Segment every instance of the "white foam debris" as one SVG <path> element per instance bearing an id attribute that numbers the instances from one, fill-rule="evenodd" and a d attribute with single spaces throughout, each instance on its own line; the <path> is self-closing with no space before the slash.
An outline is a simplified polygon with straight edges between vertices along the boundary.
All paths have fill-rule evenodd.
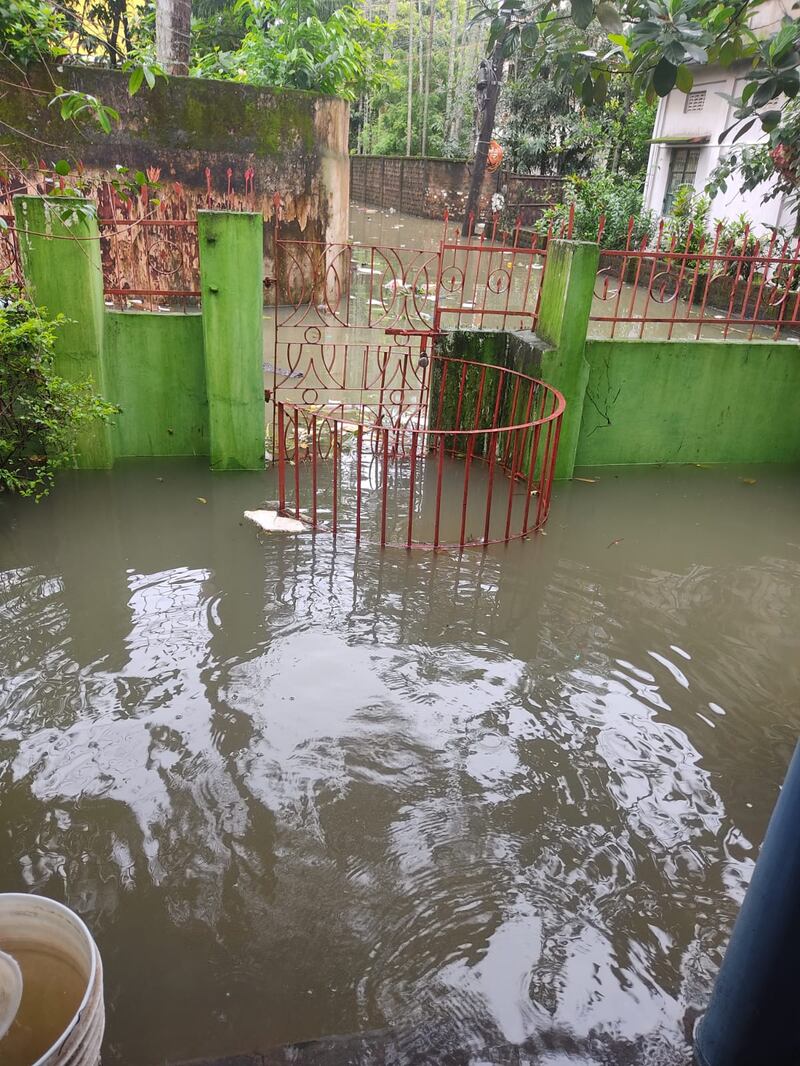
<path id="1" fill-rule="evenodd" d="M 309 526 L 300 520 L 279 514 L 276 510 L 244 510 L 244 517 L 259 527 L 262 531 L 270 533 L 276 532 L 291 533 L 305 532 L 309 530 Z"/>

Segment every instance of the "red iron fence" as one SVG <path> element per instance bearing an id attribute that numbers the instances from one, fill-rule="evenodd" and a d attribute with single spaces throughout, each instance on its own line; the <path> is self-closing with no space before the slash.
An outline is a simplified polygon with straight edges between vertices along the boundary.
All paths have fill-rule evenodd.
<path id="1" fill-rule="evenodd" d="M 508 368 L 436 355 L 429 362 L 424 354 L 395 365 L 388 380 L 384 359 L 371 368 L 367 352 L 363 362 L 369 388 L 341 401 L 305 406 L 280 399 L 276 404 L 279 512 L 307 523 L 311 529 L 353 534 L 357 542 L 375 539 L 383 546 L 438 549 L 502 543 L 528 536 L 541 528 L 547 518 L 564 404 L 563 396 L 544 382 Z"/>
<path id="2" fill-rule="evenodd" d="M 767 238 L 756 238 L 746 227 L 738 237 L 726 239 L 723 223 L 718 225 L 712 237 L 697 236 L 690 224 L 683 239 L 671 234 L 662 220 L 653 238 L 644 237 L 637 245 L 632 239 L 634 219 L 630 221 L 625 249 L 602 251 L 591 322 L 608 324 L 603 328 L 610 336 L 722 338 L 746 339 L 776 337 L 800 329 L 800 239 L 780 238 L 775 231 Z"/>

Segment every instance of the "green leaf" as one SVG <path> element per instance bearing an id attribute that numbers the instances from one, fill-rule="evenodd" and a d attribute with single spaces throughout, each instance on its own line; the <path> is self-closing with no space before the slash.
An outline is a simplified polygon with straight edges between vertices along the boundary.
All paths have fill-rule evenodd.
<path id="1" fill-rule="evenodd" d="M 782 112 L 779 110 L 772 110 L 762 113 L 760 117 L 762 127 L 766 132 L 770 132 L 777 127 L 781 120 L 782 116 Z"/>
<path id="2" fill-rule="evenodd" d="M 578 27 L 585 30 L 591 22 L 594 14 L 592 0 L 572 0 L 571 5 L 571 15 L 573 20 Z"/>
<path id="3" fill-rule="evenodd" d="M 610 34 L 615 34 L 619 35 L 623 33 L 624 27 L 622 19 L 615 5 L 607 0 L 603 0 L 597 7 L 596 16 L 602 27 Z"/>
<path id="4" fill-rule="evenodd" d="M 128 84 L 128 91 L 131 96 L 135 95 L 143 83 L 144 75 L 144 69 L 141 67 L 137 67 L 131 73 Z"/>
<path id="5" fill-rule="evenodd" d="M 145 64 L 142 68 L 147 85 L 151 90 L 154 88 L 156 79 L 155 74 L 151 67 Z"/>
<path id="6" fill-rule="evenodd" d="M 677 88 L 682 92 L 687 94 L 691 91 L 693 84 L 693 74 L 691 70 L 688 66 L 682 64 L 677 68 L 676 81 Z"/>
<path id="7" fill-rule="evenodd" d="M 108 134 L 111 130 L 111 120 L 106 110 L 101 107 L 97 112 L 97 118 L 100 125 L 104 132 Z"/>
<path id="8" fill-rule="evenodd" d="M 64 159 L 57 161 L 54 167 L 54 172 L 60 176 L 67 176 L 70 172 L 71 168 L 69 163 Z"/>
<path id="9" fill-rule="evenodd" d="M 539 31 L 538 26 L 534 23 L 529 23 L 523 27 L 521 34 L 521 42 L 524 47 L 532 50 L 538 42 L 539 38 Z"/>
<path id="10" fill-rule="evenodd" d="M 506 26 L 506 20 L 498 15 L 492 21 L 490 25 L 490 43 L 492 43 L 501 37 L 505 30 Z"/>
<path id="11" fill-rule="evenodd" d="M 677 73 L 677 67 L 662 57 L 653 72 L 652 81 L 653 88 L 659 97 L 663 97 L 669 94 L 676 83 Z"/>
<path id="12" fill-rule="evenodd" d="M 581 92 L 581 98 L 584 105 L 588 106 L 592 104 L 594 99 L 594 87 L 591 75 L 587 75 L 582 85 Z"/>
<path id="13" fill-rule="evenodd" d="M 138 185 L 143 186 L 148 184 L 148 180 L 146 174 L 140 170 L 135 173 L 134 178 L 135 181 Z"/>

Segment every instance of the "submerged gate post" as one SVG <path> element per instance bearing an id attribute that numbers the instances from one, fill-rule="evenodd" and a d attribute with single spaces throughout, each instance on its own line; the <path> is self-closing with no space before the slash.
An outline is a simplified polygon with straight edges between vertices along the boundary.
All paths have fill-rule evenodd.
<path id="1" fill-rule="evenodd" d="M 800 1059 L 800 1026 L 796 1017 L 800 992 L 800 788 L 800 747 L 798 743 L 768 826 L 756 866 L 716 980 L 709 1007 L 695 1034 L 695 1053 L 698 1066 L 754 1066 L 757 1062 L 774 1066 L 796 1066 Z"/>
<path id="2" fill-rule="evenodd" d="M 588 326 L 599 259 L 599 247 L 597 243 L 552 238 L 548 243 L 536 334 L 552 348 L 542 351 L 541 377 L 565 395 L 566 407 L 562 422 L 555 477 L 561 479 L 573 476 L 589 369 L 584 353 Z"/>
<path id="3" fill-rule="evenodd" d="M 59 375 L 70 382 L 83 382 L 90 379 L 97 393 L 106 397 L 106 380 L 103 350 L 104 311 L 100 237 L 95 207 L 91 201 L 76 197 L 14 196 L 15 223 L 25 279 L 35 303 L 46 308 L 49 317 L 64 314 L 65 320 L 55 334 L 55 367 Z M 96 423 L 79 432 L 75 460 L 77 467 L 87 469 L 108 469 L 114 464 L 110 426 Z"/>
<path id="4" fill-rule="evenodd" d="M 199 211 L 198 226 L 206 384 L 209 412 L 211 468 L 215 470 L 263 469 L 265 454 L 265 412 L 263 366 L 263 223 L 260 213 L 220 211 Z"/>

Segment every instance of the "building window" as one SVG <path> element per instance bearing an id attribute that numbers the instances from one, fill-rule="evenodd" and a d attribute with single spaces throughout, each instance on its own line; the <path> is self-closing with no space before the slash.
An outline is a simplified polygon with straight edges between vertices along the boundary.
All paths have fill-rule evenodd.
<path id="1" fill-rule="evenodd" d="M 706 90 L 701 90 L 688 93 L 686 98 L 685 107 L 685 112 L 698 112 L 704 109 L 706 98 Z"/>
<path id="2" fill-rule="evenodd" d="M 700 150 L 696 148 L 675 148 L 671 150 L 669 172 L 662 211 L 665 216 L 670 213 L 678 190 L 681 186 L 687 185 L 694 186 L 698 167 Z"/>

